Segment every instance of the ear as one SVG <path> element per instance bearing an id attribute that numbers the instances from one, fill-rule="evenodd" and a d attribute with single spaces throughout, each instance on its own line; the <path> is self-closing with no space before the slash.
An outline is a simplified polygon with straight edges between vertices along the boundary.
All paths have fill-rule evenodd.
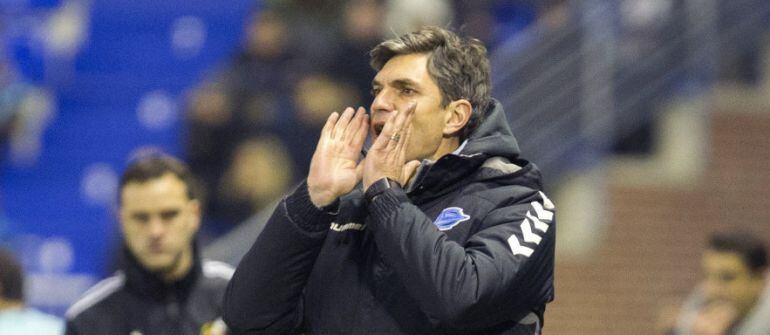
<path id="1" fill-rule="evenodd" d="M 473 109 L 471 103 L 465 99 L 459 99 L 451 102 L 447 107 L 447 112 L 445 115 L 445 126 L 443 132 L 444 136 L 455 136 L 463 129 L 470 119 Z"/>
<path id="2" fill-rule="evenodd" d="M 192 215 L 190 219 L 192 224 L 191 229 L 196 232 L 198 231 L 201 223 L 202 217 L 202 213 L 200 200 L 194 199 L 189 202 L 188 207 L 189 213 L 187 214 Z"/>
<path id="3" fill-rule="evenodd" d="M 121 205 L 118 205 L 116 209 L 115 207 L 113 213 L 114 218 L 118 224 L 120 229 L 121 234 L 125 234 L 125 225 L 128 215 L 125 210 Z"/>

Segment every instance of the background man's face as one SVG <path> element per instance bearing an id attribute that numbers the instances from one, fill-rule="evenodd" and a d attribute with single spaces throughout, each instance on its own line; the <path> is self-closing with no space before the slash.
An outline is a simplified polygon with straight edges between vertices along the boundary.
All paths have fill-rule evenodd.
<path id="1" fill-rule="evenodd" d="M 187 188 L 184 182 L 171 173 L 167 173 L 161 177 L 142 183 L 133 182 L 126 184 L 121 193 L 121 200 L 120 219 L 125 241 L 130 251 L 146 269 L 153 272 L 166 273 L 173 272 L 180 264 L 185 257 L 192 256 L 192 240 L 200 225 L 200 210 L 198 201 L 188 199 Z"/>
<path id="2" fill-rule="evenodd" d="M 752 309 L 764 287 L 764 275 L 751 272 L 737 253 L 708 250 L 704 254 L 702 262 L 705 278 L 704 286 L 707 299 L 714 302 L 725 302 L 731 305 L 735 308 L 739 315 L 744 315 Z"/>
<path id="3" fill-rule="evenodd" d="M 427 65 L 429 53 L 417 54 L 398 55 L 390 59 L 377 74 L 373 81 L 373 89 L 374 99 L 371 106 L 370 133 L 373 140 L 378 136 L 385 122 L 395 110 L 405 111 L 416 102 L 417 106 L 412 122 L 413 129 L 410 141 L 407 145 L 406 160 L 421 160 L 427 158 L 436 159 L 435 154 L 441 142 L 448 112 L 441 105 L 442 98 L 439 88 L 428 72 Z"/>

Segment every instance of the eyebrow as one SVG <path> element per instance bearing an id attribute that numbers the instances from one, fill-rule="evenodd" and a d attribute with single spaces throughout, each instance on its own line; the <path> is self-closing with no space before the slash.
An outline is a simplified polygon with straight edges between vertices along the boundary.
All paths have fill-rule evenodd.
<path id="1" fill-rule="evenodd" d="M 401 88 L 402 87 L 412 86 L 413 87 L 420 87 L 420 85 L 416 82 L 410 79 L 409 79 L 404 78 L 400 79 L 391 80 L 390 85 Z M 383 85 L 379 82 L 376 79 L 372 81 L 372 86 L 374 87 Z"/>

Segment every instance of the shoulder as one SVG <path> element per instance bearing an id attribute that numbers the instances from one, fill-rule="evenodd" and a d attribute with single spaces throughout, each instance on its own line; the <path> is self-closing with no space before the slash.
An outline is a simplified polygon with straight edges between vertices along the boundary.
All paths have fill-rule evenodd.
<path id="1" fill-rule="evenodd" d="M 229 265 L 229 264 L 217 261 L 203 259 L 201 263 L 202 271 L 201 277 L 197 284 L 196 295 L 203 297 L 208 297 L 203 300 L 204 304 L 219 303 L 235 270 Z"/>
<path id="2" fill-rule="evenodd" d="M 210 280 L 221 281 L 229 281 L 232 277 L 234 272 L 234 268 L 230 265 L 226 263 L 218 261 L 203 259 L 202 262 L 202 272 L 204 277 Z"/>
<path id="3" fill-rule="evenodd" d="M 94 308 L 101 303 L 107 300 L 117 292 L 123 288 L 125 284 L 125 275 L 121 272 L 117 272 L 116 274 L 101 281 L 85 292 L 75 303 L 70 306 L 65 315 L 68 320 L 73 320 L 77 318 L 86 311 Z"/>
<path id="4" fill-rule="evenodd" d="M 542 203 L 552 205 L 551 201 L 543 193 L 542 179 L 539 169 L 532 163 L 522 159 L 510 160 L 503 157 L 491 157 L 483 163 L 462 190 L 463 195 L 479 199 L 487 203 L 491 209 L 505 207 L 521 203 L 529 203 L 534 200 Z"/>

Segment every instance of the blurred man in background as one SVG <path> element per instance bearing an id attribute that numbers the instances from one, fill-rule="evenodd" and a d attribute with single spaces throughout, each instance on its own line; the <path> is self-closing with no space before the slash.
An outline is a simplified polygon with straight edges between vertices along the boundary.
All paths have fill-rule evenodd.
<path id="1" fill-rule="evenodd" d="M 705 277 L 702 283 L 684 305 L 675 329 L 671 334 L 682 335 L 759 335 L 770 334 L 770 277 L 768 273 L 768 261 L 766 245 L 754 235 L 744 232 L 731 232 L 712 234 L 702 258 L 702 265 Z"/>
<path id="2" fill-rule="evenodd" d="M 58 318 L 26 307 L 24 301 L 24 275 L 21 267 L 11 252 L 3 248 L 0 248 L 0 334 L 24 334 L 47 335 L 61 334 L 64 329 L 64 322 Z"/>
<path id="3" fill-rule="evenodd" d="M 201 221 L 200 202 L 192 175 L 184 164 L 176 159 L 165 155 L 156 155 L 138 159 L 127 168 L 120 181 L 119 198 L 119 218 L 124 238 L 123 265 L 115 275 L 97 284 L 67 311 L 67 334 L 214 334 L 224 332 L 224 325 L 220 320 L 221 302 L 226 285 L 232 273 L 232 268 L 222 263 L 206 261 L 199 258 L 195 237 Z"/>

